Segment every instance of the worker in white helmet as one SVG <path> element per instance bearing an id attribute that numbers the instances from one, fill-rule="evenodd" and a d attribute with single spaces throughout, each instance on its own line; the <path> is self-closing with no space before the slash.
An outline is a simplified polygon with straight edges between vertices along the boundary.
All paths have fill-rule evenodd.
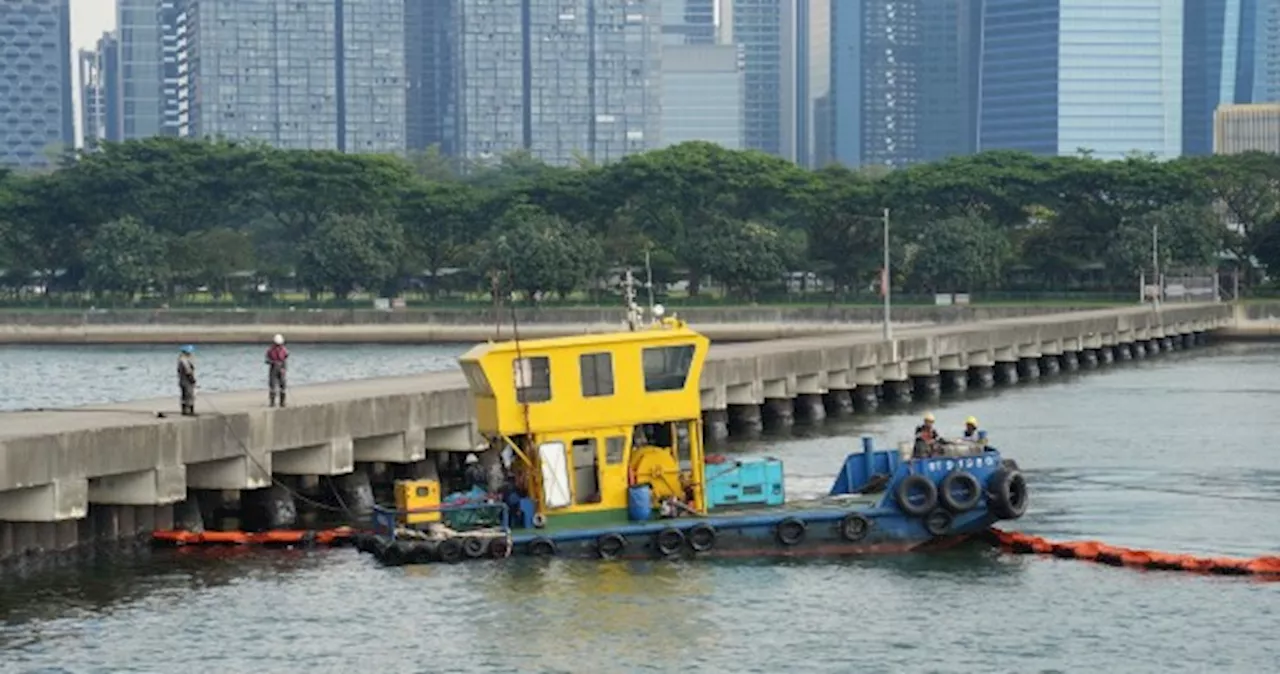
<path id="1" fill-rule="evenodd" d="M 920 458 L 937 455 L 938 446 L 942 439 L 935 426 L 936 419 L 932 413 L 926 413 L 923 418 L 923 423 L 916 428 L 914 456 Z"/>
<path id="2" fill-rule="evenodd" d="M 289 354 L 284 344 L 284 337 L 277 333 L 273 339 L 273 344 L 267 351 L 265 361 L 268 366 L 269 384 L 269 406 L 275 407 L 278 399 L 280 408 L 286 405 L 287 361 Z"/>

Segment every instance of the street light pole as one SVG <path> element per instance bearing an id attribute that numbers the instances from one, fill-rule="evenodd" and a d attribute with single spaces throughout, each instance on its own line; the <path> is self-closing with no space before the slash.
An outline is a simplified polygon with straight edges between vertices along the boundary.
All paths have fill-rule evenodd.
<path id="1" fill-rule="evenodd" d="M 1159 269 L 1158 240 L 1158 223 L 1152 225 L 1152 250 L 1153 272 L 1153 280 L 1155 287 L 1155 292 L 1153 296 L 1153 307 L 1158 311 L 1160 307 L 1160 301 L 1163 289 Z"/>
<path id="2" fill-rule="evenodd" d="M 885 208 L 883 214 L 883 270 L 882 283 L 884 316 L 883 317 L 883 332 L 884 338 L 887 342 L 892 339 L 891 317 L 891 284 L 889 239 L 890 225 L 890 210 Z"/>

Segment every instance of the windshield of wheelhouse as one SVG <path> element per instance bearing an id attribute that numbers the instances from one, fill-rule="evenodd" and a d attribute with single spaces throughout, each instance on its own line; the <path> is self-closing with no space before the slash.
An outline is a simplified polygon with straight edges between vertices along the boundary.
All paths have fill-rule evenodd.
<path id="1" fill-rule="evenodd" d="M 462 362 L 461 368 L 468 383 L 468 386 L 473 396 L 491 398 L 495 396 L 488 380 L 479 364 L 474 362 Z"/>

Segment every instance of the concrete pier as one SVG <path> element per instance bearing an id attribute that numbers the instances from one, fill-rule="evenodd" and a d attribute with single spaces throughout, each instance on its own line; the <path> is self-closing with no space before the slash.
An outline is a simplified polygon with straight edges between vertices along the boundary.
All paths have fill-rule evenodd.
<path id="1" fill-rule="evenodd" d="M 73 549 L 87 539 L 135 540 L 153 528 L 173 526 L 174 505 L 187 501 L 181 520 L 190 521 L 190 501 L 229 495 L 251 502 L 273 492 L 273 480 L 335 478 L 355 473 L 358 465 L 382 463 L 398 475 L 443 453 L 471 451 L 477 442 L 465 380 L 459 371 L 305 386 L 292 389 L 290 408 L 266 408 L 261 390 L 200 396 L 195 419 L 174 416 L 173 400 L 145 401 L 58 412 L 0 413 L 0 559 L 24 558 L 29 552 Z M 1017 383 L 1020 363 L 1028 374 L 1050 356 L 1096 363 L 1099 349 L 1139 345 L 1176 336 L 1197 341 L 1231 320 L 1231 307 L 1220 304 L 1185 304 L 1154 310 L 1148 306 L 1039 316 L 897 330 L 891 342 L 870 331 L 713 346 L 700 381 L 709 434 L 758 432 L 767 418 L 773 426 L 793 423 L 798 400 L 802 416 L 825 412 L 824 396 L 840 409 L 847 398 L 856 410 L 877 405 L 876 387 L 884 386 L 888 400 L 912 395 L 913 382 L 924 382 L 927 391 L 941 378 L 983 386 L 992 381 Z M 343 494 L 363 494 L 360 480 L 352 477 Z M 204 526 L 211 526 L 209 513 L 201 512 Z"/>

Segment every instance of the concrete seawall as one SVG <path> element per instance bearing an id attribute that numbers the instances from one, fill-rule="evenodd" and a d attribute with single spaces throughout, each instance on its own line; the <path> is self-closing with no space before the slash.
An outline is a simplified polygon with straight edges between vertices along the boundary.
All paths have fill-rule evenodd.
<path id="1" fill-rule="evenodd" d="M 278 332 L 287 335 L 292 342 L 399 343 L 468 342 L 492 339 L 499 328 L 503 337 L 512 335 L 511 311 L 430 309 L 409 309 L 392 311 L 356 310 L 204 310 L 110 311 L 62 312 L 18 311 L 0 312 L 0 343 L 30 344 L 67 343 L 262 343 Z M 752 341 L 849 331 L 851 326 L 880 324 L 883 314 L 878 307 L 692 307 L 677 310 L 680 316 L 701 327 L 715 341 Z M 617 330 L 624 320 L 623 310 L 611 308 L 520 308 L 515 313 L 522 337 L 527 338 Z M 1060 306 L 1043 307 L 1021 306 L 964 307 L 908 306 L 893 308 L 893 320 L 904 325 L 948 324 L 1078 311 L 1080 307 Z"/>
<path id="2" fill-rule="evenodd" d="M 135 539 L 153 529 L 199 517 L 209 500 L 230 499 L 244 503 L 293 498 L 283 485 L 331 480 L 338 490 L 366 488 L 371 475 L 430 473 L 443 453 L 471 450 L 475 441 L 465 381 L 458 371 L 416 376 L 325 384 L 295 389 L 288 409 L 266 409 L 261 390 L 204 396 L 197 405 L 204 415 L 197 418 L 158 418 L 155 411 L 175 409 L 173 400 L 145 401 L 82 410 L 0 413 L 0 559 L 16 566 L 45 552 L 72 552 L 88 543 Z M 813 421 L 891 400 L 934 395 L 971 386 L 985 387 L 1192 346 L 1233 319 L 1231 306 L 1220 304 L 1115 309 L 905 329 L 886 343 L 877 332 L 845 333 L 763 342 L 713 346 L 701 383 L 707 435 L 719 438 L 731 433 L 754 433 L 765 425 L 786 426 L 798 418 Z"/>

